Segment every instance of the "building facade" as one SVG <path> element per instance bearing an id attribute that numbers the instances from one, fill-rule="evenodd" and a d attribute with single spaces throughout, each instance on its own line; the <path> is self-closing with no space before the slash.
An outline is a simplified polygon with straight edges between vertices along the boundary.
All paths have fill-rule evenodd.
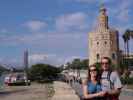
<path id="1" fill-rule="evenodd" d="M 114 29 L 112 29 L 109 27 L 108 20 L 108 16 L 106 12 L 106 8 L 102 5 L 100 8 L 99 13 L 97 24 L 95 28 L 95 29 L 92 30 L 92 32 L 89 32 L 89 65 L 93 64 L 97 62 L 100 62 L 101 58 L 104 57 L 108 57 L 112 59 L 112 63 L 116 65 L 117 65 L 119 61 L 118 57 L 119 59 L 119 46 L 118 31 Z"/>

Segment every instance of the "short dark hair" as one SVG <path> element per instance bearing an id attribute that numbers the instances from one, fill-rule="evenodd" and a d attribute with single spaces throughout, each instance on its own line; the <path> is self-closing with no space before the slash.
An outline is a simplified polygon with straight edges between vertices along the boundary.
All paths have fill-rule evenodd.
<path id="1" fill-rule="evenodd" d="M 111 64 L 112 63 L 110 58 L 108 57 L 103 57 L 102 56 L 101 63 L 103 59 L 109 60 L 108 61 L 108 63 Z"/>

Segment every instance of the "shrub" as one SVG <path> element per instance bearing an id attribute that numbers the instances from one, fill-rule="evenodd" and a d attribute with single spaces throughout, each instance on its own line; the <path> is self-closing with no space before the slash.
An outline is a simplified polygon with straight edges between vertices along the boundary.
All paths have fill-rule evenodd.
<path id="1" fill-rule="evenodd" d="M 133 84 L 133 76 L 132 78 L 128 77 L 123 78 L 122 76 L 121 80 L 122 84 L 125 84 L 123 85 L 128 84 L 130 84 L 128 85 Z"/>

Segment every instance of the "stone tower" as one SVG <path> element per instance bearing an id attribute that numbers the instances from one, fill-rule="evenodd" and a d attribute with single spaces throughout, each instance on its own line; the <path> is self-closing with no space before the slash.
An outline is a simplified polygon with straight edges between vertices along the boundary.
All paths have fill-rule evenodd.
<path id="1" fill-rule="evenodd" d="M 93 31 L 89 33 L 89 65 L 93 64 L 97 62 L 100 62 L 101 58 L 107 56 L 105 57 L 110 57 L 112 59 L 112 63 L 116 65 L 118 64 L 118 57 L 119 59 L 118 55 L 119 49 L 118 31 L 114 29 L 112 29 L 109 27 L 108 20 L 108 16 L 106 12 L 106 9 L 103 4 L 100 8 L 99 13 L 97 24 L 94 30 L 91 30 Z"/>

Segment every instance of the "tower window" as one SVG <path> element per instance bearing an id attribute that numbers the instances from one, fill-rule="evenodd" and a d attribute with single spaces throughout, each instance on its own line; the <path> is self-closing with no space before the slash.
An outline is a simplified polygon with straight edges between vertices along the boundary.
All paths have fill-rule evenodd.
<path id="1" fill-rule="evenodd" d="M 96 56 L 98 61 L 100 59 L 100 55 L 98 54 Z"/>
<path id="2" fill-rule="evenodd" d="M 97 45 L 99 45 L 99 42 L 97 42 Z"/>
<path id="3" fill-rule="evenodd" d="M 107 42 L 107 41 L 105 41 L 104 43 L 106 46 Z"/>
<path id="4" fill-rule="evenodd" d="M 111 45 L 113 44 L 112 40 L 111 43 L 110 41 Z"/>
<path id="5" fill-rule="evenodd" d="M 112 53 L 112 59 L 115 59 L 116 57 L 115 53 Z"/>

